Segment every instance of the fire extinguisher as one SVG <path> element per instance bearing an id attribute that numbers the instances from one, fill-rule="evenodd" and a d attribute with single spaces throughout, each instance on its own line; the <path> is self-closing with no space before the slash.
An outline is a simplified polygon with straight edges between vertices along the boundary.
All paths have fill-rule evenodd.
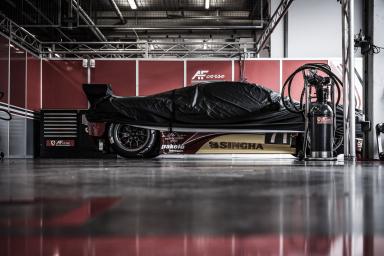
<path id="1" fill-rule="evenodd" d="M 329 96 L 330 94 L 332 95 L 331 89 L 333 85 L 328 77 L 323 77 L 314 73 L 307 77 L 308 86 L 310 87 L 309 93 L 311 93 L 313 87 L 316 92 L 316 96 L 314 97 L 310 94 L 306 103 L 310 106 L 310 110 L 308 114 L 308 124 L 310 143 L 310 159 L 333 159 L 334 125 L 334 113 L 330 104 L 334 105 Z M 316 98 L 316 102 L 312 102 L 312 98 Z"/>
<path id="2" fill-rule="evenodd" d="M 332 107 L 328 104 L 327 100 L 328 96 L 328 89 L 325 85 L 319 84 L 321 85 L 316 85 L 317 102 L 313 103 L 308 115 L 309 122 L 311 158 L 316 159 L 320 159 L 333 158 L 334 127 L 334 113 Z"/>
<path id="3" fill-rule="evenodd" d="M 300 67 L 289 76 L 283 86 L 281 95 L 283 104 L 287 110 L 293 113 L 301 113 L 305 119 L 305 129 L 303 139 L 302 151 L 297 153 L 300 159 L 315 160 L 336 160 L 334 153 L 342 144 L 342 138 L 340 138 L 340 130 L 338 133 L 339 138 L 336 138 L 337 131 L 336 126 L 336 107 L 340 101 L 342 83 L 338 77 L 331 70 L 330 66 L 326 64 L 316 63 L 309 63 Z M 295 102 L 291 96 L 292 86 L 294 78 L 299 73 L 303 75 L 304 85 L 301 93 L 300 102 Z"/>

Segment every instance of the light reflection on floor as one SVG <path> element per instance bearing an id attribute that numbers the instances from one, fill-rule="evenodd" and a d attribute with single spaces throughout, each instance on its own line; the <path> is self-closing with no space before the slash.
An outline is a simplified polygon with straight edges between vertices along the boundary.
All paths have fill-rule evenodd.
<path id="1" fill-rule="evenodd" d="M 135 255 L 139 256 L 160 255 L 367 255 L 382 255 L 384 251 L 384 185 L 383 181 L 384 165 L 377 162 L 358 163 L 354 165 L 347 163 L 302 163 L 289 160 L 278 161 L 270 160 L 264 161 L 248 159 L 199 159 L 119 160 L 11 160 L 0 163 L 0 255 L 72 255 Z"/>

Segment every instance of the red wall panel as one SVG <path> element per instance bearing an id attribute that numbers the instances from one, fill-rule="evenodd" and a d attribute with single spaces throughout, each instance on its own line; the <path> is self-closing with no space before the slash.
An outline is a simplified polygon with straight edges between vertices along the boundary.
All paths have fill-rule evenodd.
<path id="1" fill-rule="evenodd" d="M 96 67 L 92 70 L 91 83 L 102 83 L 111 84 L 113 89 L 114 94 L 121 96 L 135 96 L 136 92 L 136 61 L 116 60 L 96 60 Z"/>
<path id="2" fill-rule="evenodd" d="M 248 60 L 244 62 L 244 77 L 247 82 L 254 83 L 258 84 L 278 92 L 280 91 L 280 60 Z M 240 62 L 236 60 L 234 69 L 235 75 L 235 81 L 240 81 Z"/>
<path id="3" fill-rule="evenodd" d="M 219 80 L 232 81 L 232 61 L 212 61 L 206 60 L 208 61 L 187 61 L 187 85 L 192 85 L 190 84 L 206 81 L 214 81 Z"/>
<path id="4" fill-rule="evenodd" d="M 8 103 L 8 76 L 9 46 L 9 40 L 1 36 L 0 37 L 0 91 L 4 93 L 4 97 L 0 100 L 0 102 L 3 102 Z"/>
<path id="5" fill-rule="evenodd" d="M 283 80 L 282 83 L 284 84 L 287 78 L 298 68 L 303 65 L 307 63 L 323 63 L 327 64 L 329 62 L 326 60 L 283 60 L 282 65 L 282 76 Z M 300 99 L 301 93 L 303 88 L 304 82 L 303 78 L 301 74 L 297 74 L 297 75 L 293 81 L 292 84 L 291 90 L 291 94 L 294 100 L 299 101 Z M 287 96 L 287 90 L 285 90 L 286 94 Z"/>
<path id="6" fill-rule="evenodd" d="M 26 108 L 32 110 L 36 111 L 40 110 L 41 93 L 41 89 L 40 64 L 40 59 L 37 58 L 29 54 L 27 56 L 27 104 Z"/>
<path id="7" fill-rule="evenodd" d="M 26 55 L 25 51 L 18 47 L 11 44 L 10 51 L 10 104 L 23 108 L 25 108 L 25 102 L 26 96 L 25 92 L 26 86 Z"/>
<path id="8" fill-rule="evenodd" d="M 62 109 L 80 109 L 87 108 L 87 100 L 82 90 L 82 84 L 86 82 L 86 69 L 82 67 L 82 61 L 75 60 L 77 61 L 43 61 L 42 79 L 43 83 L 43 108 Z"/>
<path id="9" fill-rule="evenodd" d="M 139 61 L 139 95 L 142 96 L 154 94 L 178 88 L 182 88 L 184 83 L 184 61 Z"/>
<path id="10" fill-rule="evenodd" d="M 86 82 L 86 70 L 82 66 L 82 61 L 43 61 L 43 108 L 87 108 L 87 102 L 82 90 L 81 85 Z M 177 60 L 172 61 L 152 60 L 139 60 L 139 95 L 148 95 L 182 87 L 184 83 L 184 62 Z M 116 95 L 123 96 L 132 96 L 136 94 L 136 60 L 96 60 L 96 68 L 92 69 L 92 83 L 107 83 L 111 84 Z M 186 81 L 188 85 L 199 82 L 221 80 L 232 81 L 232 62 L 224 60 L 208 60 L 204 61 L 198 60 L 187 60 L 186 65 Z M 280 91 L 280 60 L 247 60 L 244 67 L 245 77 L 248 82 L 260 84 L 275 91 Z M 28 107 L 34 109 L 38 108 L 39 98 L 37 93 L 39 81 L 37 60 L 28 58 L 28 80 Z M 326 60 L 319 61 L 297 60 L 283 60 L 282 67 L 282 76 L 283 82 L 295 69 L 304 64 L 318 62 L 327 63 Z M 299 75 L 294 81 L 293 92 L 294 98 L 298 101 L 303 82 Z M 235 61 L 234 79 L 239 81 L 240 75 L 239 61 Z"/>

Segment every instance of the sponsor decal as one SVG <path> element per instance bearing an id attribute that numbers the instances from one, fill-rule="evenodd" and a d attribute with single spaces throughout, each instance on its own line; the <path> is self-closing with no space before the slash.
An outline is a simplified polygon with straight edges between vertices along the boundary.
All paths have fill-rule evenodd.
<path id="1" fill-rule="evenodd" d="M 210 71 L 208 70 L 198 70 L 194 75 L 192 78 L 192 80 L 198 80 L 215 79 L 224 79 L 225 77 L 225 75 L 223 74 L 210 74 Z"/>
<path id="2" fill-rule="evenodd" d="M 227 134 L 225 135 L 220 135 L 210 139 L 197 150 L 196 154 L 207 154 L 217 153 L 246 154 L 246 153 L 250 154 L 283 153 L 292 153 L 295 149 L 288 144 L 268 144 L 266 138 L 266 134 Z"/>
<path id="3" fill-rule="evenodd" d="M 160 150 L 163 154 L 174 153 L 183 153 L 185 148 L 185 144 L 184 143 L 188 136 L 187 134 L 174 132 L 162 132 L 161 135 L 161 145 Z"/>
<path id="4" fill-rule="evenodd" d="M 270 143 L 272 135 L 262 134 L 230 134 L 208 133 L 187 133 L 165 132 L 161 132 L 161 145 L 160 150 L 162 154 L 220 154 L 224 153 L 237 154 L 255 154 L 278 153 L 280 154 L 285 153 L 295 153 L 295 148 L 290 145 L 291 140 L 287 134 L 276 134 L 274 141 Z M 287 142 L 284 144 L 284 135 L 287 135 Z"/>
<path id="5" fill-rule="evenodd" d="M 209 143 L 209 147 L 213 149 L 243 149 L 250 150 L 248 149 L 259 150 L 264 150 L 263 144 L 257 143 L 236 142 L 222 142 L 210 141 Z"/>
<path id="6" fill-rule="evenodd" d="M 46 147 L 74 147 L 75 145 L 75 140 L 46 140 Z"/>
<path id="7" fill-rule="evenodd" d="M 170 133 L 162 133 L 162 137 L 164 142 L 163 144 L 180 144 L 179 142 L 183 141 L 185 138 L 185 136 L 179 134 L 174 132 Z"/>
<path id="8" fill-rule="evenodd" d="M 185 146 L 186 145 L 178 144 L 164 144 L 161 146 L 161 150 L 184 150 Z"/>
<path id="9" fill-rule="evenodd" d="M 326 117 L 316 117 L 317 124 L 332 124 L 332 118 L 330 117 L 324 116 Z"/>

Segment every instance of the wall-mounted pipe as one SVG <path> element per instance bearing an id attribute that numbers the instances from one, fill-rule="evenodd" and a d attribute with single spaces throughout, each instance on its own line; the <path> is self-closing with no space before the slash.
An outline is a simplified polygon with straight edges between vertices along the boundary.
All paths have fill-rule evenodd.
<path id="1" fill-rule="evenodd" d="M 283 26 L 283 33 L 284 49 L 284 57 L 287 58 L 289 53 L 288 52 L 289 47 L 288 46 L 288 40 L 289 30 L 288 23 L 289 21 L 288 16 L 288 12 L 284 15 Z"/>
<path id="2" fill-rule="evenodd" d="M 123 31 L 135 29 L 136 30 L 248 30 L 257 29 L 261 29 L 264 27 L 261 25 L 241 25 L 237 26 L 236 25 L 232 26 L 167 26 L 159 27 L 161 26 L 155 27 L 146 27 L 142 26 L 126 27 L 121 27 L 101 26 L 98 27 L 109 28 L 115 31 Z"/>
<path id="3" fill-rule="evenodd" d="M 83 21 L 90 27 L 92 31 L 95 35 L 100 41 L 107 41 L 107 39 L 104 35 L 99 29 L 93 21 L 79 4 L 76 0 L 71 0 L 74 8 L 78 11 L 78 14 Z"/>
<path id="4" fill-rule="evenodd" d="M 146 51 L 146 49 L 136 49 L 134 50 L 98 50 L 100 51 L 84 50 L 74 51 L 73 54 L 84 55 L 89 55 L 94 56 L 92 55 L 109 54 L 144 54 L 147 52 L 151 55 L 157 55 L 161 54 L 162 55 L 167 54 L 171 55 L 180 54 L 203 54 L 207 55 L 211 54 L 222 55 L 235 54 L 239 54 L 239 51 L 234 50 L 224 51 L 206 51 L 202 50 L 198 51 L 176 50 L 169 51 L 153 50 Z M 42 54 L 49 54 L 47 53 L 63 55 L 67 54 L 71 54 L 70 52 L 66 51 L 52 51 L 50 52 L 42 52 Z M 255 53 L 253 52 L 248 52 L 251 53 Z"/>
<path id="5" fill-rule="evenodd" d="M 145 45 L 147 42 L 134 42 L 114 41 L 110 41 L 106 43 L 104 42 L 95 42 L 89 41 L 91 42 L 78 41 L 80 42 L 42 42 L 43 45 L 50 45 L 54 44 L 59 45 L 99 45 L 103 46 L 104 45 L 110 45 L 108 46 L 117 45 L 121 46 L 124 45 Z M 211 41 L 206 43 L 209 45 L 222 45 L 226 46 L 235 45 L 252 45 L 255 43 L 251 41 L 247 42 L 235 42 L 215 41 Z M 165 41 L 163 42 L 148 42 L 150 44 L 154 44 L 173 45 L 200 45 L 203 43 L 201 42 L 177 42 Z"/>
<path id="6" fill-rule="evenodd" d="M 116 14 L 119 18 L 122 24 L 125 24 L 126 22 L 126 21 L 121 12 L 118 6 L 115 1 L 116 0 L 109 0 L 110 3 L 114 9 L 114 10 Z"/>

